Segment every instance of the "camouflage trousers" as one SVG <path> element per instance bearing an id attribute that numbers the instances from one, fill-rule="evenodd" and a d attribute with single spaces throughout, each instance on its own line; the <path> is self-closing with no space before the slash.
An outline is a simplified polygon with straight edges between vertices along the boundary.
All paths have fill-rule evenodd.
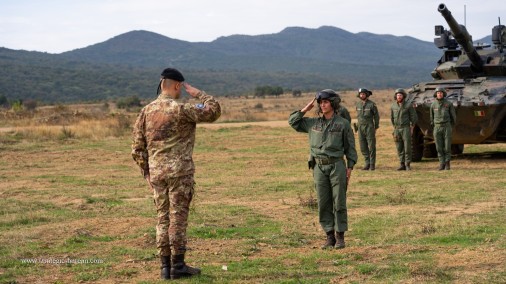
<path id="1" fill-rule="evenodd" d="M 184 254 L 186 250 L 187 239 L 186 235 L 186 231 L 188 224 L 189 206 L 193 196 L 194 190 L 194 179 L 193 174 L 175 178 L 161 178 L 159 177 L 151 178 L 154 194 L 154 201 L 156 206 L 158 221 L 156 228 L 156 245 L 160 256 L 166 256 Z"/>

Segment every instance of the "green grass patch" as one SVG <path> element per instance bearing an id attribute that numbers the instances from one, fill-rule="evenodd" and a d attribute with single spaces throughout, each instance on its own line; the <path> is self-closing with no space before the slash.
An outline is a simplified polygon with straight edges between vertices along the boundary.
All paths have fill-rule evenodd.
<path id="1" fill-rule="evenodd" d="M 269 237 L 280 232 L 280 223 L 254 212 L 249 207 L 235 206 L 222 206 L 207 206 L 196 210 L 190 214 L 191 223 L 196 225 L 190 227 L 188 231 L 190 235 L 201 238 L 220 239 L 235 239 L 239 238 L 253 239 L 265 237 Z"/>
<path id="2" fill-rule="evenodd" d="M 503 219 L 506 214 L 503 189 L 506 185 L 503 156 L 497 155 L 483 158 L 479 153 L 456 157 L 452 171 L 438 172 L 436 159 L 430 159 L 413 165 L 413 171 L 400 173 L 394 170 L 397 162 L 388 122 L 384 122 L 379 130 L 378 149 L 378 170 L 373 172 L 354 171 L 348 192 L 349 231 L 346 235 L 347 249 L 323 251 L 319 247 L 326 237 L 319 224 L 317 210 L 301 202 L 315 196 L 311 172 L 307 170 L 308 137 L 287 127 L 229 127 L 218 129 L 198 128 L 194 159 L 196 166 L 195 180 L 197 184 L 188 227 L 188 264 L 203 268 L 203 274 L 181 283 L 502 283 L 506 276 L 505 268 L 499 265 L 506 250 L 506 226 Z M 156 209 L 146 182 L 141 177 L 130 156 L 130 137 L 95 140 L 85 140 L 77 137 L 63 141 L 16 138 L 1 145 L 0 178 L 0 282 L 28 282 L 35 279 L 45 282 L 102 282 L 157 283 L 159 269 L 155 243 Z M 51 270 L 51 276 L 46 275 L 46 264 L 21 263 L 20 258 L 90 258 L 106 260 L 100 264 L 65 264 Z M 472 150 L 480 153 L 481 146 Z"/>

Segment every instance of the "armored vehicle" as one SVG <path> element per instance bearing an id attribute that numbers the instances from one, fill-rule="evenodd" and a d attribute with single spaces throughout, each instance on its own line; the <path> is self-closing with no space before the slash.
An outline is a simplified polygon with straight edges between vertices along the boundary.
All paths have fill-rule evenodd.
<path id="1" fill-rule="evenodd" d="M 441 26 L 436 26 L 434 43 L 439 48 L 445 50 L 431 74 L 434 80 L 417 84 L 408 90 L 408 99 L 414 106 L 418 116 L 418 122 L 413 131 L 412 143 L 413 151 L 413 161 L 419 161 L 423 158 L 437 157 L 430 121 L 430 105 L 435 100 L 434 91 L 437 87 L 443 87 L 447 93 L 447 98 L 456 108 L 457 122 L 453 130 L 452 139 L 452 154 L 462 154 L 465 144 L 506 143 L 506 55 L 505 51 L 506 43 L 506 27 L 500 24 L 492 28 L 492 41 L 494 46 L 482 44 L 474 45 L 471 37 L 464 26 L 458 24 L 444 4 L 439 4 L 438 10 L 449 25 L 450 31 L 446 30 Z"/>

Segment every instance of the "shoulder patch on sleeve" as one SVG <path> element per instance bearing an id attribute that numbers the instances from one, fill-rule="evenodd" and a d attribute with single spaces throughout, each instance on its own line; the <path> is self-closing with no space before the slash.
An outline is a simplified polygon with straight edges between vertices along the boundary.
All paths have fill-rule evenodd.
<path id="1" fill-rule="evenodd" d="M 204 109 L 205 107 L 205 105 L 201 103 L 197 104 L 194 106 L 198 109 Z"/>

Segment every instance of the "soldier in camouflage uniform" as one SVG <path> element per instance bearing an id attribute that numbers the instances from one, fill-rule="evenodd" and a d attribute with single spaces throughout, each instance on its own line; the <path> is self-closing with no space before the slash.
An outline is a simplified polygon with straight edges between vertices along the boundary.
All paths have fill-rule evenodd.
<path id="1" fill-rule="evenodd" d="M 456 114 L 455 109 L 452 103 L 445 99 L 446 97 L 446 91 L 442 88 L 436 88 L 434 93 L 435 101 L 431 104 L 430 111 L 430 123 L 434 130 L 433 133 L 440 164 L 438 170 L 450 170 L 451 149 L 452 137 L 452 129 L 456 122 Z"/>
<path id="2" fill-rule="evenodd" d="M 221 111 L 219 103 L 211 96 L 187 83 L 183 83 L 184 79 L 183 75 L 176 69 L 168 68 L 162 72 L 158 90 L 159 97 L 142 109 L 134 125 L 133 134 L 132 155 L 154 194 L 154 199 L 157 210 L 158 222 L 156 229 L 156 239 L 157 247 L 161 260 L 161 279 L 173 279 L 200 274 L 200 269 L 191 267 L 185 264 L 184 259 L 187 241 L 186 235 L 189 207 L 194 191 L 194 166 L 192 155 L 195 139 L 196 122 L 212 122 L 219 118 Z M 180 103 L 176 101 L 181 95 L 182 87 L 191 96 L 200 100 L 199 104 Z"/>
<path id="3" fill-rule="evenodd" d="M 375 103 L 368 99 L 372 92 L 364 88 L 359 88 L 357 97 L 358 97 L 362 100 L 356 103 L 358 126 L 355 126 L 358 135 L 361 153 L 364 157 L 365 163 L 363 170 L 375 170 L 376 156 L 376 131 L 379 127 L 379 113 Z"/>
<path id="4" fill-rule="evenodd" d="M 314 182 L 317 193 L 319 217 L 319 222 L 326 234 L 327 241 L 322 248 L 345 248 L 344 232 L 348 230 L 346 195 L 348 183 L 353 168 L 357 160 L 354 137 L 350 123 L 335 112 L 339 109 L 340 97 L 332 90 L 328 89 L 319 92 L 313 100 L 301 110 L 293 112 L 290 116 L 288 122 L 297 131 L 309 134 L 310 149 L 311 155 L 309 166 L 313 171 Z M 323 114 L 323 117 L 304 118 L 305 113 L 312 109 L 315 99 L 318 103 L 318 115 Z M 346 163 L 343 157 L 346 156 Z"/>
<path id="5" fill-rule="evenodd" d="M 400 167 L 396 170 L 411 170 L 410 163 L 412 158 L 411 137 L 412 130 L 417 120 L 417 116 L 416 112 L 410 103 L 406 102 L 407 92 L 403 89 L 396 89 L 394 99 L 396 100 L 391 106 L 391 122 L 394 128 L 393 135 L 397 150 L 400 163 Z"/>

